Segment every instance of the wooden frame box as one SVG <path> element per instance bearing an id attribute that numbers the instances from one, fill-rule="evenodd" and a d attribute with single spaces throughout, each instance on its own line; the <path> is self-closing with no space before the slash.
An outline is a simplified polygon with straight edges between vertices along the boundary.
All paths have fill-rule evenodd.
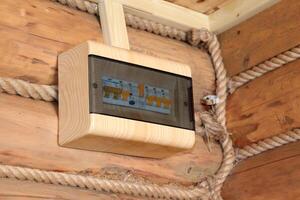
<path id="1" fill-rule="evenodd" d="M 177 152 L 192 148 L 195 142 L 195 134 L 194 130 L 137 120 L 90 112 L 90 104 L 91 98 L 89 68 L 89 55 L 93 55 L 141 66 L 150 69 L 166 72 L 171 72 L 176 75 L 187 77 L 191 77 L 191 71 L 189 66 L 179 63 L 153 57 L 124 49 L 109 46 L 89 41 L 60 54 L 58 59 L 59 73 L 59 144 L 65 147 L 77 148 L 81 149 L 115 153 L 145 157 L 162 158 L 173 154 Z"/>

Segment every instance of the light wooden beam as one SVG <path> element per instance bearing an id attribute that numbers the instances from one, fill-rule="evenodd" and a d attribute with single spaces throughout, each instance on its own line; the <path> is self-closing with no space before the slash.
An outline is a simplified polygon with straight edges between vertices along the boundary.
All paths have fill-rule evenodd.
<path id="1" fill-rule="evenodd" d="M 161 0 L 119 0 L 124 6 L 125 12 L 135 15 L 167 25 L 186 31 L 190 30 L 191 28 L 195 28 L 204 27 L 209 28 L 208 16 L 204 14 L 182 7 L 172 3 Z"/>
<path id="2" fill-rule="evenodd" d="M 103 34 L 103 38 L 105 43 L 111 46 L 127 49 L 130 49 L 129 44 L 127 32 L 125 19 L 124 14 L 123 7 L 121 3 L 115 0 L 99 0 L 99 5 L 98 7 L 100 15 L 101 26 Z"/>
<path id="3" fill-rule="evenodd" d="M 185 31 L 188 31 L 192 29 L 206 28 L 211 31 L 219 34 L 255 15 L 267 8 L 279 2 L 281 0 L 228 0 L 215 12 L 209 15 L 204 14 L 163 0 L 112 0 L 109 4 L 116 4 L 118 3 L 123 5 L 124 12 L 143 18 L 172 27 Z M 89 0 L 98 4 L 98 0 Z M 119 22 L 115 22 L 116 25 Z M 102 1 L 107 1 L 105 0 L 99 0 Z"/>
<path id="4" fill-rule="evenodd" d="M 204 14 L 182 7 L 162 0 L 114 0 L 115 2 L 117 1 L 122 4 L 125 12 L 133 15 L 164 24 L 184 31 L 188 31 L 192 28 L 198 28 L 202 27 L 209 28 L 208 16 Z M 92 2 L 98 3 L 98 0 L 89 0 Z"/>
<path id="5" fill-rule="evenodd" d="M 220 9 L 208 16 L 209 18 L 209 30 L 218 34 L 223 32 L 253 16 L 257 14 L 267 8 L 279 2 L 281 0 L 233 0 L 229 1 L 225 4 Z"/>

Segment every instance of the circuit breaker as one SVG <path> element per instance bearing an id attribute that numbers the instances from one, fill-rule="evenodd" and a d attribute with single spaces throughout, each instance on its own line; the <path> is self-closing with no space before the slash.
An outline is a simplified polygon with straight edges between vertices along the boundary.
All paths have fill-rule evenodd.
<path id="1" fill-rule="evenodd" d="M 153 57 L 127 50 L 92 42 L 87 42 L 59 55 L 59 142 L 62 146 L 81 149 L 147 157 L 162 158 L 172 154 L 192 148 L 195 141 L 193 109 L 192 80 L 189 66 L 179 63 Z"/>

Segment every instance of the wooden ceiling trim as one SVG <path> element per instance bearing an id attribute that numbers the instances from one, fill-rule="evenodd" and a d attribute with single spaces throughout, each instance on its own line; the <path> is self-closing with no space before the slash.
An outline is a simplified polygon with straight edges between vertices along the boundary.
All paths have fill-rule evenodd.
<path id="1" fill-rule="evenodd" d="M 253 1 L 245 0 L 223 0 L 219 2 L 218 6 L 213 9 L 218 11 L 208 14 L 204 14 L 163 0 L 113 0 L 123 4 L 124 8 L 124 12 L 149 20 L 184 31 L 188 31 L 191 29 L 195 29 L 206 28 L 210 31 L 217 33 L 223 32 L 249 18 L 280 1 L 281 0 L 251 0 Z M 89 0 L 90 2 L 97 3 L 100 1 L 98 0 Z"/>
<path id="2" fill-rule="evenodd" d="M 252 1 L 246 0 L 230 0 L 223 5 L 215 12 L 209 15 L 210 32 L 211 31 L 217 33 L 221 33 L 248 19 L 262 11 L 279 2 L 281 0 L 250 0 Z"/>
<path id="3" fill-rule="evenodd" d="M 165 0 L 167 1 L 187 8 L 204 14 L 210 14 L 214 12 L 219 9 L 222 4 L 231 0 Z"/>
<path id="4" fill-rule="evenodd" d="M 166 1 L 160 0 L 113 0 L 119 2 L 123 4 L 125 12 L 143 18 L 162 24 L 185 31 L 189 31 L 192 28 L 199 29 L 197 28 L 203 27 L 209 29 L 209 25 L 208 16 L 204 14 L 176 5 Z M 99 3 L 99 0 L 88 0 L 95 3 Z"/>

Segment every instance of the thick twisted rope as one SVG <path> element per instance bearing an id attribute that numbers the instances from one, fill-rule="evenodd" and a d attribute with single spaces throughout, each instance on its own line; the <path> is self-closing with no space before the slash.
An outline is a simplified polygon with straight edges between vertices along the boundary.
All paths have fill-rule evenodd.
<path id="1" fill-rule="evenodd" d="M 219 182 L 213 179 L 208 179 L 203 181 L 195 187 L 189 188 L 169 186 L 170 185 L 160 185 L 145 183 L 134 183 L 125 181 L 117 180 L 102 179 L 86 176 L 76 175 L 58 172 L 49 171 L 4 165 L 0 165 L 0 178 L 15 178 L 19 180 L 27 180 L 57 185 L 61 185 L 105 192 L 130 195 L 138 197 L 161 199 L 196 200 L 208 200 L 210 199 L 217 200 L 221 199 L 219 192 L 214 189 L 223 179 L 223 169 L 226 164 L 224 161 L 218 174 L 216 175 L 217 179 L 220 178 Z M 203 127 L 203 129 L 208 129 L 208 131 L 215 133 L 218 129 L 218 136 L 214 135 L 222 141 L 222 133 L 224 133 L 224 129 L 210 113 L 203 113 L 200 117 Z"/>
<path id="2" fill-rule="evenodd" d="M 267 73 L 283 66 L 286 64 L 296 60 L 300 58 L 300 45 L 297 46 L 276 56 L 260 64 L 255 66 L 250 69 L 243 72 L 231 78 L 228 84 L 229 92 L 232 93 L 238 88 L 252 80 L 257 78 Z"/>
<path id="3" fill-rule="evenodd" d="M 196 199 L 203 200 L 208 200 L 208 195 L 209 193 L 207 189 L 203 187 L 201 188 L 196 187 L 192 189 L 184 189 L 172 186 L 161 186 L 153 184 L 143 183 L 143 184 L 121 181 L 115 180 L 101 179 L 88 176 L 75 175 L 71 174 L 35 169 L 5 165 L 0 165 L 0 178 L 15 178 L 19 180 L 27 180 L 44 183 L 58 185 L 77 187 L 84 189 L 94 190 L 96 191 L 123 194 L 139 197 L 162 199 L 173 199 L 192 200 Z"/>
<path id="4" fill-rule="evenodd" d="M 222 137 L 220 141 L 223 151 L 223 158 L 222 163 L 218 171 L 215 175 L 213 181 L 213 186 L 212 199 L 217 200 L 222 199 L 221 194 L 221 189 L 226 178 L 229 174 L 234 166 L 235 158 L 235 153 L 233 147 L 232 142 L 226 130 L 226 109 L 227 87 L 227 83 L 226 72 L 221 54 L 220 45 L 217 39 L 216 35 L 204 29 L 198 30 L 192 30 L 187 37 L 189 43 L 194 46 L 198 46 L 198 47 L 204 43 L 208 51 L 211 56 L 215 72 L 216 80 L 216 95 L 219 99 L 219 103 L 215 105 L 215 110 L 216 120 L 222 127 L 224 131 Z"/>
<path id="5" fill-rule="evenodd" d="M 125 20 L 127 25 L 131 27 L 149 32 L 166 37 L 168 37 L 181 41 L 185 41 L 186 39 L 186 32 L 178 29 L 149 20 L 138 17 L 128 13 L 125 13 Z M 70 7 L 79 9 L 79 10 L 87 12 L 91 14 L 98 15 L 98 4 L 94 2 L 91 2 L 87 0 L 51 0 L 53 1 L 61 3 L 61 4 L 70 6 Z"/>
<path id="6" fill-rule="evenodd" d="M 280 146 L 300 140 L 300 129 L 297 128 L 289 131 L 283 134 L 281 134 L 256 142 L 258 143 L 253 143 L 244 147 L 241 149 L 237 148 L 236 151 L 237 156 L 237 160 L 243 160 L 271 149 L 273 149 Z"/>
<path id="7" fill-rule="evenodd" d="M 137 196 L 173 199 L 205 199 L 212 198 L 213 200 L 217 200 L 221 199 L 220 192 L 222 185 L 233 166 L 234 158 L 234 153 L 231 141 L 225 130 L 225 125 L 220 125 L 223 131 L 220 131 L 220 134 L 223 133 L 222 137 L 219 137 L 224 153 L 222 164 L 214 179 L 204 181 L 196 187 L 192 189 L 172 189 L 166 186 L 162 187 L 163 186 L 156 187 L 145 184 L 133 184 L 125 181 L 99 180 L 102 184 L 97 185 L 99 190 L 112 192 L 129 194 Z M 214 35 L 203 29 L 198 32 L 192 32 L 191 34 L 199 33 L 203 36 L 201 39 L 208 44 L 208 50 L 214 59 L 212 59 L 216 72 L 216 83 L 222 87 L 217 87 L 216 95 L 223 100 L 221 106 L 216 106 L 216 118 L 213 126 L 208 123 L 212 123 L 213 119 L 208 120 L 204 120 L 202 115 L 204 128 L 210 128 L 210 131 L 215 131 L 212 127 L 221 122 L 225 124 L 225 110 L 226 92 L 223 88 L 226 84 L 226 74 L 220 53 L 217 49 L 219 46 L 217 39 Z M 81 180 L 88 183 L 89 185 L 84 187 L 89 188 L 90 182 L 87 181 L 91 179 L 89 178 L 83 179 L 83 177 L 75 175 L 68 175 L 61 173 L 47 172 L 30 169 L 17 168 L 3 165 L 1 168 L 4 177 L 12 177 L 24 180 L 34 180 L 40 182 L 48 182 L 54 184 L 60 184 L 74 186 L 81 186 L 82 182 L 71 182 Z M 4 79 L 9 81 L 12 86 L 10 90 L 2 90 L 5 91 L 21 91 L 18 87 L 24 87 L 31 91 L 31 87 L 36 87 L 32 84 L 21 81 L 22 85 L 14 84 L 20 80 Z M 23 92 L 10 92 L 13 94 L 19 94 L 26 97 L 32 97 L 36 99 L 32 92 L 25 93 Z M 119 191 L 118 188 L 122 188 L 122 191 Z M 51 181 L 50 182 L 50 174 L 51 175 Z"/>
<path id="8" fill-rule="evenodd" d="M 32 98 L 36 100 L 52 101 L 56 101 L 57 99 L 57 86 L 42 85 L 30 83 L 26 82 L 22 80 L 9 78 L 1 78 L 0 76 L 0 92 L 4 92 L 10 94 L 19 95 L 23 97 Z"/>
<path id="9" fill-rule="evenodd" d="M 221 55 L 220 45 L 217 38 L 215 34 L 213 34 L 208 31 L 204 29 L 199 29 L 201 30 L 193 30 L 188 34 L 187 39 L 190 44 L 194 46 L 200 47 L 204 43 L 210 55 L 214 66 L 216 78 L 216 94 L 219 99 L 219 103 L 215 105 L 217 119 L 222 125 L 225 129 L 226 131 L 226 118 L 225 113 L 227 93 L 227 82 L 226 71 L 223 63 L 223 59 Z"/>
<path id="10" fill-rule="evenodd" d="M 222 200 L 220 193 L 223 183 L 233 167 L 235 160 L 234 151 L 231 140 L 226 130 L 226 120 L 225 115 L 226 99 L 227 95 L 226 90 L 227 85 L 226 72 L 221 55 L 220 46 L 215 35 L 205 30 L 193 30 L 188 36 L 188 40 L 192 45 L 200 47 L 203 45 L 207 48 L 212 58 L 216 74 L 216 94 L 221 101 L 214 107 L 216 119 L 211 119 L 207 121 L 215 120 L 216 123 L 220 123 L 223 130 L 222 134 L 218 135 L 223 151 L 223 158 L 222 163 L 217 173 L 211 178 L 201 182 L 198 186 L 191 189 L 186 189 L 172 188 L 168 186 L 159 186 L 152 184 L 139 184 L 122 181 L 99 179 L 94 178 L 55 172 L 49 172 L 36 169 L 32 169 L 16 167 L 4 165 L 0 165 L 0 177 L 16 178 L 22 180 L 30 180 L 40 182 L 64 185 L 72 186 L 102 191 L 125 194 L 143 197 L 171 199 L 205 199 Z M 23 82 L 19 82 L 19 85 L 14 83 L 14 80 L 10 80 L 10 89 L 7 83 L 2 84 L 1 91 L 13 94 L 18 94 L 22 96 L 49 101 L 57 99 L 57 91 L 55 86 L 47 86 L 53 89 L 42 87 L 34 91 L 30 88 L 36 88 L 35 84 Z M 180 30 L 176 29 L 125 13 L 127 25 L 160 35 L 173 38 L 178 40 L 187 41 L 187 34 Z M 94 14 L 98 13 L 97 4 L 84 0 L 54 0 L 72 7 Z M 209 127 L 211 131 L 215 129 L 214 125 L 204 125 L 205 128 Z M 45 97 L 45 93 L 51 93 L 51 97 Z M 25 87 L 26 92 L 18 88 Z M 204 119 L 202 118 L 203 122 L 206 123 Z M 28 87 L 23 86 L 21 85 L 27 85 Z"/>

